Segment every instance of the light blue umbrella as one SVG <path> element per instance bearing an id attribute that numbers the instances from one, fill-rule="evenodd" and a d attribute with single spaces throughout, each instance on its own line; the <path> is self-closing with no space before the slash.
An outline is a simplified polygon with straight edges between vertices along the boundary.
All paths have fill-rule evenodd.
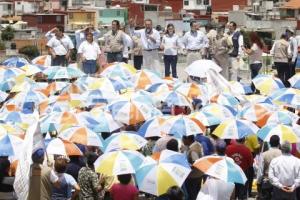
<path id="1" fill-rule="evenodd" d="M 12 67 L 17 67 L 19 68 L 24 66 L 30 63 L 24 58 L 15 56 L 10 58 L 9 58 L 5 60 L 2 64 L 5 66 Z"/>

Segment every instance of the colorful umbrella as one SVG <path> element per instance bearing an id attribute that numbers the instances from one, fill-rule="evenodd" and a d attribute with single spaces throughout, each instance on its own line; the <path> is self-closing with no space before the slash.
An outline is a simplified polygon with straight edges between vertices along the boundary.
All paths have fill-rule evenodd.
<path id="1" fill-rule="evenodd" d="M 222 70 L 216 63 L 211 60 L 206 60 L 202 59 L 204 60 L 199 60 L 195 61 L 186 68 L 185 67 L 185 72 L 190 76 L 198 77 L 202 78 L 206 78 L 207 77 L 207 73 L 209 70 L 213 70 L 217 72 L 223 71 Z"/>
<path id="2" fill-rule="evenodd" d="M 284 90 L 279 91 L 281 92 L 276 93 L 271 96 L 272 97 L 274 102 L 278 102 L 280 103 L 287 104 L 293 107 L 300 108 L 300 90 L 291 88 Z"/>
<path id="3" fill-rule="evenodd" d="M 247 179 L 243 171 L 231 158 L 224 156 L 206 156 L 204 157 L 199 159 L 194 162 L 193 166 L 208 175 L 217 178 L 226 182 L 245 184 L 247 180 Z"/>
<path id="4" fill-rule="evenodd" d="M 115 92 L 123 90 L 133 86 L 129 81 L 125 81 L 118 77 L 110 78 L 104 77 L 102 78 L 98 78 L 88 84 L 88 88 L 92 90 L 99 89 L 105 89 L 111 91 L 115 91 Z"/>
<path id="5" fill-rule="evenodd" d="M 139 135 L 140 135 L 145 138 L 150 137 L 162 137 L 164 134 L 161 129 L 163 124 L 166 120 L 166 117 L 157 116 L 157 117 L 152 118 L 148 120 L 140 127 L 138 131 Z"/>
<path id="6" fill-rule="evenodd" d="M 156 94 L 155 97 L 156 98 L 161 101 L 167 103 L 168 106 L 186 106 L 191 107 L 191 103 L 190 99 L 189 99 L 185 96 L 178 92 L 174 91 L 169 91 L 171 92 L 165 92 L 160 94 Z"/>
<path id="7" fill-rule="evenodd" d="M 217 117 L 212 114 L 206 112 L 200 111 L 196 112 L 190 114 L 191 117 L 196 119 L 202 123 L 203 123 L 204 127 L 205 125 L 206 127 L 220 124 L 222 120 L 221 119 Z"/>
<path id="8" fill-rule="evenodd" d="M 291 87 L 295 88 L 300 89 L 300 74 L 298 74 L 300 73 L 296 74 L 288 80 L 290 82 L 291 86 Z"/>
<path id="9" fill-rule="evenodd" d="M 230 84 L 230 88 L 232 92 L 232 93 L 237 94 L 249 94 L 253 93 L 251 86 L 252 85 L 247 85 L 247 84 L 235 81 L 231 81 L 229 82 Z"/>
<path id="10" fill-rule="evenodd" d="M 2 64 L 8 67 L 23 67 L 25 65 L 29 64 L 29 63 L 25 58 L 19 57 L 14 56 L 14 57 L 9 58 L 4 61 L 3 62 Z"/>
<path id="11" fill-rule="evenodd" d="M 73 156 L 81 156 L 82 154 L 82 153 L 78 147 L 73 143 L 66 140 L 64 140 L 60 138 L 55 138 L 49 142 L 47 147 L 46 150 L 48 154 L 55 155 Z"/>
<path id="12" fill-rule="evenodd" d="M 132 78 L 132 81 L 134 85 L 135 88 L 140 89 L 145 89 L 146 87 L 146 86 L 157 83 L 162 83 L 162 81 L 161 77 L 157 74 L 149 70 L 146 69 L 138 71 Z"/>
<path id="13" fill-rule="evenodd" d="M 42 55 L 44 56 L 39 56 L 33 59 L 32 62 L 34 64 L 43 66 L 47 67 L 51 65 L 51 56 L 49 55 Z"/>
<path id="14" fill-rule="evenodd" d="M 89 90 L 85 92 L 81 95 L 83 100 L 84 99 L 87 106 L 99 104 L 97 103 L 109 103 L 116 99 L 118 96 L 118 94 L 112 90 L 101 89 L 98 89 L 94 90 Z"/>
<path id="15" fill-rule="evenodd" d="M 104 174 L 108 176 L 114 176 L 124 174 L 134 174 L 139 167 L 142 163 L 144 159 L 144 157 L 141 153 L 134 151 L 126 150 L 122 150 L 124 151 L 115 151 L 106 153 L 102 155 L 96 160 L 94 164 L 95 170 L 98 173 Z"/>
<path id="16" fill-rule="evenodd" d="M 259 104 L 250 105 L 246 106 L 240 111 L 239 116 L 244 119 L 255 122 L 262 118 L 264 115 L 270 112 L 272 112 L 278 109 L 278 108 L 271 104 L 265 103 L 257 103 Z"/>
<path id="17" fill-rule="evenodd" d="M 271 75 L 267 75 L 259 74 L 259 75 L 255 77 L 252 81 L 257 89 L 259 90 L 261 94 L 263 94 L 267 95 L 271 93 L 272 92 L 277 89 L 283 88 L 285 87 L 281 80 L 280 79 L 275 77 Z"/>
<path id="18" fill-rule="evenodd" d="M 123 125 L 120 123 L 114 120 L 112 116 L 109 112 L 100 111 L 91 111 L 91 114 L 93 117 L 98 123 L 98 124 L 91 127 L 90 128 L 96 132 L 100 133 L 101 132 L 112 132 L 116 130 L 121 128 Z"/>
<path id="19" fill-rule="evenodd" d="M 51 67 L 50 67 L 42 72 L 48 76 L 48 79 L 54 79 L 52 80 L 61 79 L 68 79 L 77 78 L 85 75 L 79 68 L 71 67 L 65 67 L 55 66 Z"/>
<path id="20" fill-rule="evenodd" d="M 267 125 L 263 127 L 258 131 L 257 136 L 264 141 L 269 141 L 271 136 L 273 135 L 277 135 L 280 137 L 280 141 L 282 142 L 287 141 L 291 143 L 295 143 L 299 142 L 299 138 L 296 134 L 292 127 L 280 124 L 276 125 L 272 124 L 271 125 Z"/>
<path id="21" fill-rule="evenodd" d="M 239 102 L 232 94 L 227 93 L 223 93 L 221 94 L 216 95 L 212 97 L 211 97 L 210 101 L 213 103 L 217 103 L 221 105 L 224 105 L 232 107 L 236 106 L 240 103 Z"/>
<path id="22" fill-rule="evenodd" d="M 200 111 L 211 114 L 212 115 L 219 118 L 220 120 L 224 120 L 230 118 L 235 118 L 236 114 L 237 116 L 237 111 L 233 108 L 229 106 L 216 104 L 217 103 L 212 103 L 207 105 L 202 108 L 201 109 Z"/>
<path id="23" fill-rule="evenodd" d="M 42 92 L 47 96 L 52 95 L 61 91 L 70 84 L 66 82 L 62 82 L 59 81 L 55 82 L 49 83 L 46 88 L 39 90 Z"/>
<path id="24" fill-rule="evenodd" d="M 0 156 L 15 156 L 20 152 L 22 148 L 23 140 L 18 137 L 13 135 L 6 134 L 1 137 L 0 138 Z"/>
<path id="25" fill-rule="evenodd" d="M 4 102 L 7 98 L 9 95 L 7 93 L 0 90 L 0 102 Z"/>
<path id="26" fill-rule="evenodd" d="M 194 83 L 183 83 L 176 87 L 175 90 L 176 91 L 191 99 L 196 98 L 200 96 L 206 95 L 207 93 L 206 88 L 202 85 L 198 85 Z"/>
<path id="27" fill-rule="evenodd" d="M 108 78 L 112 78 L 119 77 L 123 79 L 127 79 L 131 78 L 134 73 L 136 73 L 136 70 L 132 65 L 124 63 L 114 63 L 106 68 L 102 71 L 101 75 Z"/>
<path id="28" fill-rule="evenodd" d="M 297 115 L 291 112 L 282 110 L 278 111 L 272 112 L 267 113 L 260 119 L 255 123 L 260 127 L 264 126 L 268 124 L 278 124 L 291 125 L 294 123 L 296 123 L 299 118 Z"/>
<path id="29" fill-rule="evenodd" d="M 252 134 L 256 134 L 259 129 L 256 125 L 249 121 L 245 120 L 244 120 L 229 119 L 224 121 L 214 130 L 213 134 L 217 136 L 221 139 L 238 139 L 243 138 L 247 136 Z"/>
<path id="30" fill-rule="evenodd" d="M 14 78 L 20 76 L 25 75 L 25 71 L 19 68 L 14 67 L 10 67 L 0 66 L 0 80 L 6 81 L 11 78 Z"/>
<path id="31" fill-rule="evenodd" d="M 135 132 L 128 132 L 124 131 L 124 132 L 115 133 L 113 134 L 104 141 L 104 152 L 108 152 L 118 150 L 138 150 L 147 144 L 147 140 L 146 140 Z"/>
<path id="32" fill-rule="evenodd" d="M 162 131 L 167 134 L 172 135 L 173 135 L 180 138 L 183 136 L 194 135 L 202 133 L 206 132 L 205 131 L 205 127 L 201 122 L 194 118 L 191 118 L 187 116 L 181 115 L 176 115 L 178 116 L 171 117 L 165 121 L 162 127 Z"/>
<path id="33" fill-rule="evenodd" d="M 157 93 L 167 92 L 171 91 L 173 88 L 172 84 L 162 83 L 154 83 L 156 84 L 149 85 L 146 87 L 146 91 L 153 93 L 159 92 Z"/>
<path id="34" fill-rule="evenodd" d="M 45 68 L 39 65 L 31 64 L 26 64 L 28 65 L 24 65 L 24 66 L 20 68 L 25 71 L 25 75 L 27 76 L 31 76 L 38 73 L 41 73 Z"/>
<path id="35" fill-rule="evenodd" d="M 158 161 L 153 160 L 151 157 L 147 157 L 143 163 L 140 167 L 136 172 L 136 180 L 140 191 L 159 196 L 166 193 L 168 189 L 172 186 L 176 186 L 181 187 L 183 183 L 189 174 L 191 170 L 189 163 L 184 155 L 173 151 L 167 150 L 163 150 Z"/>
<path id="36" fill-rule="evenodd" d="M 59 134 L 59 137 L 68 141 L 89 146 L 103 147 L 103 139 L 98 134 L 87 128 L 83 126 L 76 126 L 67 129 L 63 131 Z"/>
<path id="37" fill-rule="evenodd" d="M 129 100 L 129 101 L 124 100 L 120 100 L 112 103 L 108 106 L 108 109 L 112 115 L 114 119 L 122 123 L 129 125 L 133 125 L 147 120 L 151 118 L 152 117 L 152 113 L 153 107 L 152 107 L 147 104 L 137 101 L 133 101 Z"/>

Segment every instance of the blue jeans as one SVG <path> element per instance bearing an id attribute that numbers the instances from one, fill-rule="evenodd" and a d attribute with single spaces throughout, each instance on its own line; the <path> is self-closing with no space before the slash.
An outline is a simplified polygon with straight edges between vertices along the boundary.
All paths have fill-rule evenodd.
<path id="1" fill-rule="evenodd" d="M 254 64 L 250 64 L 251 75 L 251 79 L 255 78 L 258 74 L 262 66 L 262 63 L 252 63 Z"/>
<path id="2" fill-rule="evenodd" d="M 177 74 L 176 70 L 177 60 L 178 59 L 177 55 L 164 55 L 164 59 L 165 71 L 165 76 L 168 77 L 170 76 L 170 68 L 172 68 L 172 77 L 177 78 Z"/>
<path id="3" fill-rule="evenodd" d="M 52 58 L 52 64 L 50 65 L 55 66 L 67 66 L 68 62 L 65 56 L 66 55 L 56 55 L 56 57 L 54 58 Z"/>
<path id="4" fill-rule="evenodd" d="M 92 74 L 96 73 L 97 69 L 96 62 L 96 60 L 86 60 L 82 62 L 83 66 L 83 70 L 85 74 Z"/>
<path id="5" fill-rule="evenodd" d="M 123 58 L 122 52 L 118 52 L 112 53 L 108 52 L 107 55 L 107 62 L 109 63 L 118 62 L 122 62 Z"/>

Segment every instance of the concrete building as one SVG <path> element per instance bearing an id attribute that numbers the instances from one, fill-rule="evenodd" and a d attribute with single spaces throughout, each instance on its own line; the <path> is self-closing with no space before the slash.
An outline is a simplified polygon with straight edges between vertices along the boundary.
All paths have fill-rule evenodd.
<path id="1" fill-rule="evenodd" d="M 211 6 L 211 0 L 183 0 L 183 10 L 185 10 L 187 12 L 192 12 L 198 15 L 206 15 L 209 10 Z"/>
<path id="2" fill-rule="evenodd" d="M 18 15 L 32 13 L 37 13 L 41 11 L 42 11 L 43 7 L 43 1 L 41 0 L 25 0 L 27 1 L 21 0 L 14 0 L 14 7 L 15 15 Z"/>
<path id="3" fill-rule="evenodd" d="M 0 17 L 5 16 L 13 15 L 14 13 L 13 6 L 13 2 L 7 1 L 3 1 L 1 2 L 0 3 Z"/>
<path id="4" fill-rule="evenodd" d="M 96 11 L 96 21 L 98 26 L 110 26 L 112 21 L 113 20 L 115 19 L 120 21 L 121 24 L 127 24 L 128 22 L 128 9 L 123 7 L 115 6 L 117 7 L 104 8 L 106 7 L 98 7 L 94 8 Z"/>
<path id="5" fill-rule="evenodd" d="M 93 11 L 80 9 L 78 10 L 68 10 L 67 13 L 67 25 L 66 29 L 68 30 L 72 30 L 81 29 L 91 24 L 96 27 L 97 26 L 96 15 L 96 11 Z"/>

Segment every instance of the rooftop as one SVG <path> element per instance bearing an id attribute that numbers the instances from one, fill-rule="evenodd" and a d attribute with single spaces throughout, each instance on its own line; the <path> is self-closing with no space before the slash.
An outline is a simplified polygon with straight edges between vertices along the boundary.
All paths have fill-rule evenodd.
<path id="1" fill-rule="evenodd" d="M 284 5 L 280 8 L 287 9 L 291 9 L 293 10 L 300 9 L 300 0 L 291 0 L 283 4 Z"/>

